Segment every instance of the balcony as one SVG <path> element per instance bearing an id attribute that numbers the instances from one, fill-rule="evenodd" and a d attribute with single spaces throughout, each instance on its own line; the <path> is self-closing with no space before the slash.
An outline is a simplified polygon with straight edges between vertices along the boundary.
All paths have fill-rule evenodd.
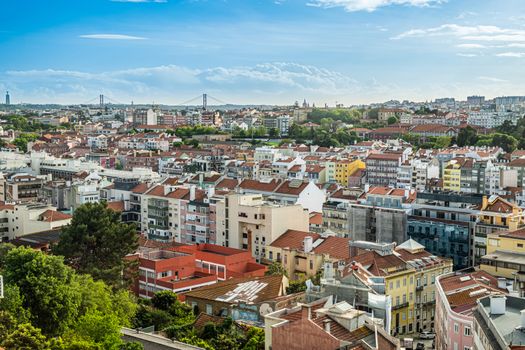
<path id="1" fill-rule="evenodd" d="M 467 244 L 469 240 L 468 237 L 457 235 L 452 235 L 449 237 L 449 241 L 451 242 Z"/>
<path id="2" fill-rule="evenodd" d="M 148 239 L 159 241 L 168 242 L 170 241 L 170 237 L 168 236 L 159 235 L 151 234 L 148 233 Z"/>
<path id="3" fill-rule="evenodd" d="M 422 285 L 418 286 L 416 286 L 416 291 L 422 291 L 424 288 L 424 286 Z"/>
<path id="4" fill-rule="evenodd" d="M 397 310 L 408 307 L 409 305 L 409 303 L 407 302 L 403 302 L 405 303 L 401 303 L 397 305 L 393 305 L 392 308 L 393 312 L 395 310 Z"/>

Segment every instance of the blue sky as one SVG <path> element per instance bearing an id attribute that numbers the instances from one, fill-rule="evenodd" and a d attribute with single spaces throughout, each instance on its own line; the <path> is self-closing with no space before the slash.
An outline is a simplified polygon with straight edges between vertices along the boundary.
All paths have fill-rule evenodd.
<path id="1" fill-rule="evenodd" d="M 13 102 L 84 103 L 103 93 L 116 101 L 142 103 L 180 103 L 205 92 L 228 103 L 289 104 L 304 98 L 319 105 L 340 103 L 351 104 L 385 101 L 391 99 L 408 99 L 421 101 L 450 96 L 463 99 L 470 94 L 488 95 L 525 95 L 525 0 L 188 0 L 0 0 L 0 90 L 10 90 Z"/>

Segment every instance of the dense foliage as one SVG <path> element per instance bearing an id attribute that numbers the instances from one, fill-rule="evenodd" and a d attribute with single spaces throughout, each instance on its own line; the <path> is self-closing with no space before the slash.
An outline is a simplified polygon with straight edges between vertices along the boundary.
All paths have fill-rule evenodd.
<path id="1" fill-rule="evenodd" d="M 125 346 L 120 337 L 120 327 L 131 325 L 131 319 L 135 313 L 136 305 L 128 291 L 114 292 L 101 281 L 95 281 L 88 275 L 77 274 L 74 270 L 64 264 L 62 257 L 50 255 L 24 247 L 16 248 L 10 245 L 0 245 L 0 273 L 4 276 L 5 290 L 5 298 L 0 300 L 0 345 L 8 350 L 21 349 L 54 349 L 58 350 L 75 349 L 101 349 L 118 350 Z"/>
<path id="2" fill-rule="evenodd" d="M 121 222 L 120 213 L 109 209 L 104 201 L 99 203 L 89 203 L 82 205 L 75 210 L 71 223 L 62 230 L 59 243 L 53 249 L 54 253 L 65 257 L 66 263 L 82 273 L 87 273 L 93 276 L 96 280 L 100 279 L 117 288 L 126 286 L 123 279 L 124 272 L 129 264 L 124 258 L 127 254 L 133 253 L 138 247 L 138 237 L 135 226 Z"/>
<path id="3" fill-rule="evenodd" d="M 257 350 L 264 349 L 264 330 L 257 328 L 251 328 L 246 331 L 241 331 L 230 318 L 226 318 L 221 324 L 208 323 L 200 330 L 193 327 L 198 310 L 192 310 L 191 307 L 178 301 L 177 295 L 170 291 L 162 291 L 156 293 L 151 300 L 141 300 L 137 313 L 133 321 L 134 327 L 139 328 L 154 326 L 156 331 L 162 331 L 168 337 L 179 341 L 211 350 Z"/>
<path id="4" fill-rule="evenodd" d="M 315 108 L 310 112 L 308 114 L 308 119 L 313 122 L 320 123 L 322 119 L 328 118 L 333 120 L 351 124 L 359 122 L 360 118 L 362 117 L 362 113 L 356 109 L 323 109 Z"/>

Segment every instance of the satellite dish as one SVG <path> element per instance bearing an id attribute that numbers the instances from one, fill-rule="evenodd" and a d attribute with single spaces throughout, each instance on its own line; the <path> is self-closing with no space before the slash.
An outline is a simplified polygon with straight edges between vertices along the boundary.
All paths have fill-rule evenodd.
<path id="1" fill-rule="evenodd" d="M 268 314 L 272 312 L 273 312 L 273 310 L 268 303 L 263 303 L 260 307 L 260 308 L 259 312 L 261 316 L 263 316 Z"/>

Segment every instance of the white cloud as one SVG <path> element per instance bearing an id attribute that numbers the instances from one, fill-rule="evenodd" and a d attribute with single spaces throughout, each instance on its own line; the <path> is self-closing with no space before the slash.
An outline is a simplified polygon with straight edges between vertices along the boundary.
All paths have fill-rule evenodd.
<path id="1" fill-rule="evenodd" d="M 506 80 L 494 77 L 485 76 L 481 76 L 477 78 L 480 80 L 496 83 L 506 83 L 509 81 L 507 80 Z"/>
<path id="2" fill-rule="evenodd" d="M 168 1 L 166 0 L 110 0 L 111 2 L 115 2 L 132 3 L 165 3 Z"/>
<path id="3" fill-rule="evenodd" d="M 460 38 L 463 40 L 475 41 L 514 42 L 525 42 L 525 30 L 518 29 L 502 28 L 497 26 L 487 25 L 466 26 L 455 24 L 446 24 L 436 27 L 421 29 L 412 29 L 404 32 L 392 38 L 395 40 L 414 37 L 424 37 L 447 36 Z"/>
<path id="4" fill-rule="evenodd" d="M 92 39 L 111 40 L 144 40 L 147 38 L 136 36 L 125 35 L 119 34 L 87 34 L 85 35 L 81 35 L 78 37 L 83 38 Z"/>
<path id="5" fill-rule="evenodd" d="M 365 11 L 372 12 L 379 8 L 394 5 L 400 5 L 424 7 L 439 4 L 445 2 L 445 0 L 313 0 L 306 4 L 309 6 L 326 8 L 343 7 L 347 12 Z"/>
<path id="6" fill-rule="evenodd" d="M 499 53 L 495 55 L 498 57 L 502 57 L 519 58 L 525 58 L 525 52 L 502 52 L 504 53 Z"/>
<path id="7" fill-rule="evenodd" d="M 170 65 L 95 73 L 91 73 L 79 71 L 51 70 L 8 71 L 0 75 L 0 80 L 9 84 L 18 96 L 27 96 L 25 100 L 34 99 L 36 95 L 41 100 L 33 102 L 51 102 L 82 103 L 101 93 L 113 99 L 128 102 L 132 100 L 139 102 L 162 101 L 166 103 L 177 103 L 206 91 L 226 101 L 236 103 L 255 98 L 254 102 L 290 102 L 290 95 L 300 98 L 325 98 L 329 100 L 354 94 L 359 91 L 369 91 L 352 78 L 337 72 L 313 66 L 294 63 L 279 62 L 261 64 L 253 66 L 223 67 L 214 67 L 206 69 L 195 69 L 174 65 Z"/>
<path id="8" fill-rule="evenodd" d="M 464 44 L 460 44 L 456 45 L 456 47 L 464 49 L 483 49 L 487 48 L 487 46 L 479 44 L 471 44 L 468 43 Z"/>
<path id="9" fill-rule="evenodd" d="M 457 56 L 464 57 L 477 57 L 478 55 L 479 54 L 467 53 L 457 53 Z"/>

